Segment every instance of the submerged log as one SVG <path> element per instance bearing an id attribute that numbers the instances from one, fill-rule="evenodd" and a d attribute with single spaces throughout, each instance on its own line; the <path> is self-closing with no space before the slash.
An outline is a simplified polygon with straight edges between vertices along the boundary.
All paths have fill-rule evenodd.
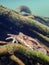
<path id="1" fill-rule="evenodd" d="M 17 12 L 4 7 L 0 6 L 0 21 L 2 23 L 6 21 L 9 21 L 16 25 L 17 27 L 22 28 L 24 27 L 24 24 L 33 29 L 45 35 L 49 35 L 49 27 L 33 19 L 28 17 L 29 16 L 23 16 L 18 14 Z M 2 17 L 3 19 L 2 21 L 1 19 Z"/>
<path id="2" fill-rule="evenodd" d="M 20 53 L 29 58 L 32 58 L 33 61 L 33 59 L 36 60 L 38 62 L 39 62 L 45 65 L 49 65 L 49 56 L 46 55 L 33 50 L 31 50 L 26 47 L 19 44 L 10 44 L 12 43 L 5 45 L 4 46 L 0 46 L 0 55 L 9 54 L 14 54 L 14 52 L 16 52 Z"/>
<path id="3" fill-rule="evenodd" d="M 40 32 L 32 31 L 34 32 L 46 41 L 49 42 L 49 37 L 45 36 L 44 35 L 39 33 Z"/>

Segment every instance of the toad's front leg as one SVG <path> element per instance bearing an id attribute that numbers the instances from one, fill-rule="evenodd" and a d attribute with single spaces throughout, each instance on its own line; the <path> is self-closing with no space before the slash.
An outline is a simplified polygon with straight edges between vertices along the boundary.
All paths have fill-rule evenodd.
<path id="1" fill-rule="evenodd" d="M 16 35 L 10 34 L 8 34 L 9 37 L 4 40 L 8 40 L 12 39 L 12 41 L 10 42 L 14 43 L 18 43 L 18 40 L 14 37 L 16 37 Z"/>

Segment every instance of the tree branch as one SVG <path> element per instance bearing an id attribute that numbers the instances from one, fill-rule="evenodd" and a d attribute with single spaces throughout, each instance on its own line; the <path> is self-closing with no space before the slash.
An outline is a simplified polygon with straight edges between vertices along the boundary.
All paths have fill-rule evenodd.
<path id="1" fill-rule="evenodd" d="M 14 55 L 11 55 L 10 58 L 12 60 L 15 62 L 17 63 L 15 64 L 21 65 L 25 65 L 19 58 Z"/>

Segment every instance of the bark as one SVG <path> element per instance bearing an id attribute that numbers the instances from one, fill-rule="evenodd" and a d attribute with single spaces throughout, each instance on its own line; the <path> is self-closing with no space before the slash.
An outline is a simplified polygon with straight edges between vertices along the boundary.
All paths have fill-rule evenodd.
<path id="1" fill-rule="evenodd" d="M 49 27 L 33 19 L 26 16 L 23 16 L 16 13 L 17 12 L 3 7 L 1 5 L 0 7 L 0 17 L 4 16 L 3 17 L 5 18 L 6 16 L 6 21 L 9 21 L 15 24 L 17 27 L 21 28 L 25 25 L 24 24 L 37 31 L 45 35 L 49 35 Z M 4 21 L 3 20 L 3 22 L 4 22 Z"/>
<path id="2" fill-rule="evenodd" d="M 12 43 L 8 44 L 4 46 L 0 46 L 0 55 L 7 54 L 14 54 L 14 52 L 16 52 L 20 53 L 29 58 L 32 58 L 33 61 L 33 59 L 39 62 L 44 64 L 45 65 L 49 65 L 49 56 L 46 55 L 33 50 L 31 50 L 26 47 L 19 44 L 10 44 Z"/>

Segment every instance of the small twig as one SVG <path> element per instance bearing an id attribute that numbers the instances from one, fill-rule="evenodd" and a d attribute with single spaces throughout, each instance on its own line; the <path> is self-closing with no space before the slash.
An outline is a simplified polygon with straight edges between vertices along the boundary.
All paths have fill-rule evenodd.
<path id="1" fill-rule="evenodd" d="M 0 45 L 3 45 L 8 43 L 4 41 L 0 41 Z"/>
<path id="2" fill-rule="evenodd" d="M 12 60 L 15 62 L 17 63 L 15 64 L 21 65 L 25 65 L 19 58 L 14 55 L 11 55 L 10 58 Z"/>

